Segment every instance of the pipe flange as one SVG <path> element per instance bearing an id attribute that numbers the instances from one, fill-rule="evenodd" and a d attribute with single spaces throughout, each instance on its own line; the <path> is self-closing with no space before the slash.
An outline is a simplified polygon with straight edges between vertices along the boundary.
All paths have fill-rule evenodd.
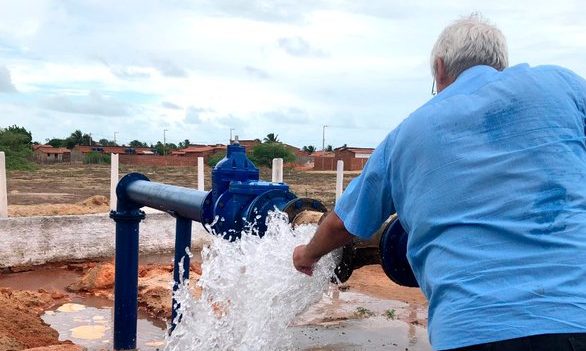
<path id="1" fill-rule="evenodd" d="M 133 202 L 128 198 L 126 190 L 129 185 L 137 180 L 141 180 L 150 181 L 150 179 L 144 175 L 140 173 L 133 172 L 128 174 L 121 178 L 116 187 L 116 194 L 119 201 L 121 200 L 127 202 Z"/>
<path id="2" fill-rule="evenodd" d="M 248 224 L 256 223 L 256 228 L 258 231 L 258 235 L 262 237 L 266 231 L 267 226 L 265 221 L 257 222 L 257 217 L 266 219 L 268 212 L 274 210 L 276 208 L 282 211 L 282 208 L 291 202 L 296 198 L 293 193 L 279 189 L 275 189 L 266 192 L 256 197 L 248 206 L 244 212 L 243 216 Z"/>
<path id="3" fill-rule="evenodd" d="M 291 224 L 299 214 L 305 211 L 313 211 L 317 212 L 326 213 L 327 209 L 321 201 L 309 198 L 295 198 L 287 203 L 281 211 L 284 212 L 288 215 L 289 221 Z"/>
<path id="4" fill-rule="evenodd" d="M 394 282 L 400 285 L 410 287 L 420 287 L 414 275 L 406 256 L 407 250 L 407 243 L 408 235 L 397 218 L 389 223 L 381 236 L 379 247 L 381 261 L 381 265 L 386 275 Z"/>

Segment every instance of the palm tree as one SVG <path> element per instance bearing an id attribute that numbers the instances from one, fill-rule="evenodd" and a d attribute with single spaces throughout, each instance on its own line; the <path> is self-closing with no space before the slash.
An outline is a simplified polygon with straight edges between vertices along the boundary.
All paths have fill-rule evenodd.
<path id="1" fill-rule="evenodd" d="M 83 133 L 80 131 L 82 130 L 76 130 L 70 135 L 69 139 L 75 144 L 73 145 L 78 145 L 82 144 L 83 140 Z"/>
<path id="2" fill-rule="evenodd" d="M 278 140 L 278 135 L 277 135 L 273 133 L 269 133 L 263 140 L 264 143 L 277 143 L 281 142 Z"/>
<path id="3" fill-rule="evenodd" d="M 309 146 L 303 146 L 302 150 L 307 153 L 310 154 L 314 153 L 316 151 L 316 147 L 312 145 L 307 145 Z"/>

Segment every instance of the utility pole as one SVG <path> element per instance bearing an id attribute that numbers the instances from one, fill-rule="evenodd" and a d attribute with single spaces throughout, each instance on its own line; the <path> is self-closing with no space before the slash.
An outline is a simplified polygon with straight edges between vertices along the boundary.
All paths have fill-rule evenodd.
<path id="1" fill-rule="evenodd" d="M 327 125 L 323 125 L 322 132 L 322 151 L 325 151 L 325 131 L 326 127 L 328 127 Z"/>
<path id="2" fill-rule="evenodd" d="M 114 144 L 116 144 L 116 135 L 120 132 L 114 132 L 114 140 L 113 138 Z"/>
<path id="3" fill-rule="evenodd" d="M 169 130 L 165 129 L 164 130 L 164 135 L 163 150 L 163 155 L 166 155 L 166 132 Z"/>
<path id="4" fill-rule="evenodd" d="M 232 133 L 235 129 L 234 128 L 230 128 L 230 138 L 229 142 L 231 145 L 232 141 L 233 137 L 232 138 Z"/>

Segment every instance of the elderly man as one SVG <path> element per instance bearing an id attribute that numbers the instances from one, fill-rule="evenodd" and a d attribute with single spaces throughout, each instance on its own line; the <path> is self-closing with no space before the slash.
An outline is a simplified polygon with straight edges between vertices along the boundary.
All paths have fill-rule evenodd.
<path id="1" fill-rule="evenodd" d="M 506 42 L 500 31 L 476 15 L 454 22 L 442 32 L 432 51 L 432 70 L 439 94 L 413 113 L 385 138 L 372 155 L 361 175 L 349 185 L 334 210 L 319 227 L 309 243 L 296 248 L 293 254 L 294 265 L 301 272 L 311 274 L 313 265 L 326 253 L 351 241 L 353 237 L 369 238 L 392 213 L 396 212 L 409 236 L 407 256 L 416 278 L 429 303 L 429 338 L 435 350 L 586 350 L 586 147 L 585 143 L 586 81 L 570 71 L 556 66 L 532 67 L 522 64 L 508 68 Z"/>

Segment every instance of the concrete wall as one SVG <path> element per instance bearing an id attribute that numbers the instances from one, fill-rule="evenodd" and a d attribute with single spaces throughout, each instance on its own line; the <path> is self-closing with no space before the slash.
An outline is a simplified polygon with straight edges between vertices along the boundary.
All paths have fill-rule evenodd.
<path id="1" fill-rule="evenodd" d="M 34 217 L 13 217 L 0 219 L 0 268 L 36 265 L 53 262 L 90 259 L 108 257 L 113 257 L 115 245 L 115 222 L 106 214 L 95 215 Z M 175 235 L 175 218 L 165 213 L 150 211 L 140 225 L 139 249 L 141 254 L 150 254 L 173 251 L 174 247 Z M 200 248 L 209 240 L 209 236 L 201 224 L 193 222 L 192 249 Z"/>
<path id="2" fill-rule="evenodd" d="M 327 171 L 334 171 L 336 170 L 336 166 L 337 160 L 333 157 L 327 157 L 315 156 L 314 159 L 314 170 Z"/>

